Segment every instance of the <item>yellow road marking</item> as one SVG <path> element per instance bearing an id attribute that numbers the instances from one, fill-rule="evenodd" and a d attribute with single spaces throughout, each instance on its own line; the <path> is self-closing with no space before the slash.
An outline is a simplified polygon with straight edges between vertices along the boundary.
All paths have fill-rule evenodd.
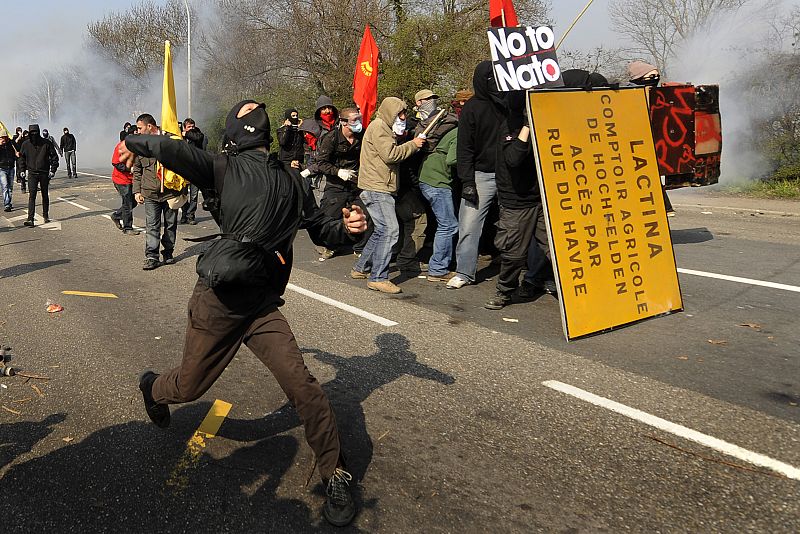
<path id="1" fill-rule="evenodd" d="M 189 440 L 183 455 L 165 483 L 178 491 L 182 491 L 188 487 L 188 470 L 196 467 L 201 458 L 203 450 L 206 446 L 206 440 L 215 437 L 222 423 L 232 407 L 230 403 L 217 399 L 214 403 L 197 430 Z"/>
<path id="2" fill-rule="evenodd" d="M 81 291 L 62 291 L 62 294 L 67 295 L 83 296 L 90 297 L 111 298 L 115 299 L 119 297 L 112 293 L 87 292 Z"/>

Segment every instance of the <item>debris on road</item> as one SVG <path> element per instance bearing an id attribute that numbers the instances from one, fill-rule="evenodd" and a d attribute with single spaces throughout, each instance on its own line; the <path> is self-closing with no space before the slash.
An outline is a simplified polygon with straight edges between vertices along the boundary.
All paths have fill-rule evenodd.
<path id="1" fill-rule="evenodd" d="M 48 313 L 56 313 L 62 311 L 64 309 L 61 305 L 47 301 L 46 305 L 46 309 Z"/>
<path id="2" fill-rule="evenodd" d="M 21 415 L 21 412 L 18 411 L 7 407 L 4 405 L 2 405 L 2 408 L 7 411 L 14 414 L 19 415 Z"/>
<path id="3" fill-rule="evenodd" d="M 62 294 L 67 295 L 79 296 L 116 299 L 119 297 L 112 293 L 96 292 L 76 291 L 70 290 L 62 291 Z"/>
<path id="4" fill-rule="evenodd" d="M 741 327 L 746 327 L 759 331 L 762 329 L 761 325 L 756 323 L 741 323 L 737 325 Z"/>
<path id="5" fill-rule="evenodd" d="M 61 440 L 67 443 L 71 442 L 75 439 L 72 437 L 65 437 Z"/>
<path id="6" fill-rule="evenodd" d="M 728 341 L 724 340 L 717 340 L 709 339 L 707 340 L 710 344 L 717 345 L 726 345 Z"/>
<path id="7" fill-rule="evenodd" d="M 517 319 L 513 318 L 509 318 L 503 317 L 502 320 L 506 322 L 514 323 L 518 323 L 520 321 Z"/>
<path id="8" fill-rule="evenodd" d="M 36 385 L 32 384 L 31 383 L 31 388 L 36 392 L 38 396 L 42 398 L 45 396 L 43 393 Z"/>

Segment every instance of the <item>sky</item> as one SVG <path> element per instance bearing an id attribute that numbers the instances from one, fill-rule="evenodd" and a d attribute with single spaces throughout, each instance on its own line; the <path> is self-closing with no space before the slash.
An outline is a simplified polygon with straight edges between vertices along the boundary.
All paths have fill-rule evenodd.
<path id="1" fill-rule="evenodd" d="M 74 56 L 80 52 L 87 38 L 86 29 L 88 23 L 98 20 L 111 11 L 126 11 L 136 0 L 84 0 L 69 2 L 61 0 L 36 0 L 27 2 L 3 2 L 3 15 L 0 19 L 0 32 L 5 42 L 2 74 L 0 74 L 0 119 L 11 128 L 12 113 L 19 89 L 36 79 L 41 79 L 41 71 L 50 71 L 69 64 Z M 566 39 L 563 46 L 568 48 L 587 49 L 603 44 L 614 44 L 614 37 L 608 26 L 607 7 L 609 0 L 595 0 L 588 12 Z M 568 27 L 572 20 L 583 7 L 587 0 L 552 0 L 552 14 L 555 24 L 557 36 Z"/>

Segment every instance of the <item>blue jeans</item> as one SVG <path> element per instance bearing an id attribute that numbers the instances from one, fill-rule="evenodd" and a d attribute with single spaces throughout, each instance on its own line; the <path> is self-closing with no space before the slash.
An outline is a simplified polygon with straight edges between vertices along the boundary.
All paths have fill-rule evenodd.
<path id="1" fill-rule="evenodd" d="M 457 273 L 471 282 L 475 281 L 477 266 L 479 243 L 485 219 L 497 192 L 494 173 L 475 171 L 475 181 L 479 199 L 478 207 L 461 199 L 459 215 L 459 238 L 456 250 Z"/>
<path id="2" fill-rule="evenodd" d="M 64 156 L 68 177 L 77 177 L 76 166 L 76 153 L 73 149 L 72 151 L 65 151 Z"/>
<path id="3" fill-rule="evenodd" d="M 177 210 L 169 209 L 167 201 L 160 202 L 146 198 L 144 203 L 146 216 L 146 243 L 145 252 L 146 258 L 159 260 L 159 245 L 161 246 L 164 259 L 172 257 L 176 240 L 177 218 Z M 164 226 L 163 237 L 161 233 L 162 220 Z"/>
<path id="4" fill-rule="evenodd" d="M 375 282 L 388 280 L 392 248 L 399 238 L 399 227 L 395 210 L 395 198 L 391 194 L 371 191 L 364 191 L 359 195 L 366 207 L 374 226 L 373 232 L 366 244 L 359 259 L 354 266 L 355 270 L 361 272 L 371 272 L 369 280 Z"/>
<path id="5" fill-rule="evenodd" d="M 198 200 L 199 188 L 190 183 L 188 193 L 188 201 L 180 208 L 181 214 L 181 221 L 187 221 L 194 220 L 198 205 Z"/>
<path id="6" fill-rule="evenodd" d="M 439 188 L 420 182 L 419 186 L 422 194 L 430 204 L 432 210 L 437 222 L 437 227 L 433 244 L 433 252 L 429 261 L 428 273 L 432 276 L 442 276 L 448 274 L 453 255 L 453 238 L 458 232 L 458 220 L 455 214 L 452 191 L 450 188 Z"/>
<path id="7" fill-rule="evenodd" d="M 5 207 L 11 206 L 12 200 L 12 194 L 14 178 L 14 171 L 16 170 L 13 167 L 9 168 L 0 168 L 0 191 L 2 195 L 3 203 Z"/>
<path id="8" fill-rule="evenodd" d="M 132 190 L 132 184 L 125 185 L 114 183 L 114 185 L 121 198 L 121 204 L 120 208 L 114 211 L 111 216 L 113 220 L 121 220 L 123 226 L 123 230 L 127 230 L 132 229 L 133 221 L 132 211 L 136 204 Z"/>

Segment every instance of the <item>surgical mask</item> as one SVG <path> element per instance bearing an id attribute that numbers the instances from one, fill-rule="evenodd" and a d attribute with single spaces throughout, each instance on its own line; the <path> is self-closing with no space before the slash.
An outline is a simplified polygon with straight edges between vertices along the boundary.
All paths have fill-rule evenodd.
<path id="1" fill-rule="evenodd" d="M 363 128 L 361 121 L 357 121 L 354 123 L 348 123 L 348 125 L 351 131 L 352 132 L 356 134 L 362 132 Z"/>
<path id="2" fill-rule="evenodd" d="M 437 108 L 438 104 L 437 99 L 432 98 L 421 102 L 423 103 L 418 106 L 417 110 L 422 120 L 426 119 L 433 115 Z"/>
<path id="3" fill-rule="evenodd" d="M 401 119 L 397 117 L 394 122 L 392 126 L 392 130 L 394 134 L 398 136 L 403 135 L 406 129 L 406 121 Z"/>

